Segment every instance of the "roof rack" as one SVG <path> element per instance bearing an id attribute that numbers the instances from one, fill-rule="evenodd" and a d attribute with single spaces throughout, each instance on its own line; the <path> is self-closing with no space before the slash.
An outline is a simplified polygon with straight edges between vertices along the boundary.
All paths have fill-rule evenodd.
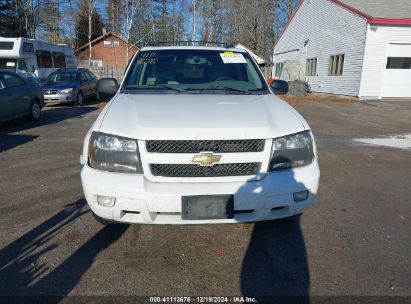
<path id="1" fill-rule="evenodd" d="M 183 41 L 185 40 L 182 40 L 178 41 L 152 41 L 148 42 L 145 46 L 210 46 L 227 47 L 227 44 L 223 42 L 209 41 L 204 41 L 198 40 L 200 41 L 193 40 L 189 40 Z"/>

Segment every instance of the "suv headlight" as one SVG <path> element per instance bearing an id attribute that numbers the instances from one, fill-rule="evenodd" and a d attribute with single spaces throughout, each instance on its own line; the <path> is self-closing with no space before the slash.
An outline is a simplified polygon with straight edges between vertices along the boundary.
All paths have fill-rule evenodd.
<path id="1" fill-rule="evenodd" d="M 97 132 L 93 132 L 89 141 L 89 166 L 96 169 L 114 172 L 127 173 L 142 174 L 143 172 L 139 153 L 137 140 Z"/>
<path id="2" fill-rule="evenodd" d="M 294 168 L 306 166 L 312 163 L 314 159 L 313 140 L 310 131 L 307 131 L 299 133 L 280 138 L 273 139 L 272 154 L 270 165 L 268 171 L 274 171 L 284 169 Z"/>
<path id="3" fill-rule="evenodd" d="M 73 88 L 66 88 L 68 89 L 64 89 L 59 92 L 65 94 L 72 92 L 73 90 Z"/>

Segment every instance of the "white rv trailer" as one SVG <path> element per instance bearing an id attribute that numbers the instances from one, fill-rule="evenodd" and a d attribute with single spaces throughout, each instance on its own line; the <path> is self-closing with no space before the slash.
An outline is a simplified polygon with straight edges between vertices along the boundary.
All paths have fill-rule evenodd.
<path id="1" fill-rule="evenodd" d="M 39 40 L 24 38 L 8 38 L 0 37 L 0 70 L 5 69 L 31 77 L 37 77 L 42 80 L 59 68 L 70 67 L 76 67 L 76 61 L 73 49 L 64 44 L 53 44 Z"/>

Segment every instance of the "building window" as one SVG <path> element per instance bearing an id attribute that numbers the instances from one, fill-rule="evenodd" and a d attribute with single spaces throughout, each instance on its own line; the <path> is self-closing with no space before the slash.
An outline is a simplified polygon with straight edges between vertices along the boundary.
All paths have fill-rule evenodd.
<path id="1" fill-rule="evenodd" d="M 110 48 L 112 45 L 112 41 L 108 40 L 104 40 L 106 41 L 103 41 L 103 46 L 106 48 Z"/>
<path id="2" fill-rule="evenodd" d="M 52 68 L 52 57 L 51 52 L 47 51 L 38 50 L 37 52 L 36 50 L 36 55 L 38 68 Z"/>
<path id="3" fill-rule="evenodd" d="M 329 75 L 334 76 L 339 76 L 343 75 L 344 65 L 345 54 L 341 54 L 339 55 L 335 55 L 330 57 L 329 70 Z"/>
<path id="4" fill-rule="evenodd" d="M 100 67 L 104 66 L 102 64 L 102 60 L 91 60 L 90 63 L 90 67 Z"/>
<path id="5" fill-rule="evenodd" d="M 118 41 L 112 41 L 112 43 L 114 48 L 119 48 L 120 46 L 120 42 Z"/>
<path id="6" fill-rule="evenodd" d="M 317 58 L 309 58 L 311 59 L 307 59 L 306 64 L 306 76 L 316 76 L 317 74 Z"/>
<path id="7" fill-rule="evenodd" d="M 388 57 L 386 68 L 389 69 L 411 69 L 411 58 L 409 57 Z"/>
<path id="8" fill-rule="evenodd" d="M 62 68 L 66 67 L 65 56 L 65 54 L 60 52 L 53 52 L 52 55 L 53 57 L 54 67 L 58 68 Z"/>
<path id="9" fill-rule="evenodd" d="M 278 63 L 276 63 L 275 70 L 275 76 L 277 77 L 281 77 L 282 71 L 283 73 L 284 63 L 282 62 Z"/>

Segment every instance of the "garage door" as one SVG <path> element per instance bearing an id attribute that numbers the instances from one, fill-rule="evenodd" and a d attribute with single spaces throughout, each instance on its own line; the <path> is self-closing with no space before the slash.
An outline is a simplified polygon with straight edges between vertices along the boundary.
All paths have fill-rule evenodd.
<path id="1" fill-rule="evenodd" d="M 390 44 L 388 54 L 386 65 L 386 69 L 384 75 L 383 91 L 382 97 L 411 97 L 411 44 Z"/>

